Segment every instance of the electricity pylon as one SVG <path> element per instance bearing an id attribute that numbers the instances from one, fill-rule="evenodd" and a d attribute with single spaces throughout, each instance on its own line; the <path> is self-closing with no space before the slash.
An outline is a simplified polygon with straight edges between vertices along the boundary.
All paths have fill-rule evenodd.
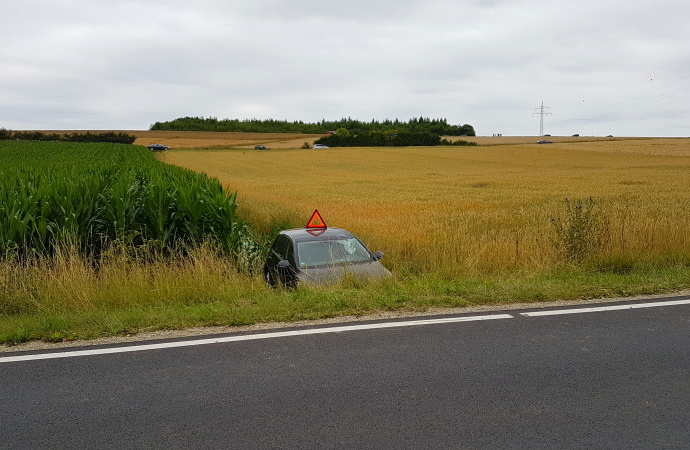
<path id="1" fill-rule="evenodd" d="M 544 116 L 547 115 L 553 115 L 551 114 L 553 113 L 544 111 L 551 108 L 543 106 L 543 100 L 540 107 L 535 108 L 538 112 L 533 113 L 533 115 L 540 115 L 540 127 L 539 136 L 544 136 Z"/>

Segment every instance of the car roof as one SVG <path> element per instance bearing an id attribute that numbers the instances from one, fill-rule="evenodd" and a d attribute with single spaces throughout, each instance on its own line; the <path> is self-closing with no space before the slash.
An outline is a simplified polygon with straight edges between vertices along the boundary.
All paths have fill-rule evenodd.
<path id="1" fill-rule="evenodd" d="M 350 238 L 355 237 L 353 234 L 346 230 L 338 228 L 329 228 L 318 234 L 315 233 L 322 230 L 320 229 L 315 229 L 301 228 L 285 230 L 281 231 L 279 234 L 285 235 L 295 242 L 329 240 Z"/>

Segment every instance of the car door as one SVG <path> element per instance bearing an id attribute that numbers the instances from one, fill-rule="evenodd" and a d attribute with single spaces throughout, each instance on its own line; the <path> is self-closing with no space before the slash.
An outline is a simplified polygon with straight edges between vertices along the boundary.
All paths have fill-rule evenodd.
<path id="1" fill-rule="evenodd" d="M 294 247 L 292 240 L 284 235 L 278 235 L 269 253 L 267 264 L 268 271 L 270 269 L 273 284 L 279 283 L 285 286 L 294 286 L 296 282 Z M 289 265 L 282 263 L 280 261 L 286 261 Z"/>

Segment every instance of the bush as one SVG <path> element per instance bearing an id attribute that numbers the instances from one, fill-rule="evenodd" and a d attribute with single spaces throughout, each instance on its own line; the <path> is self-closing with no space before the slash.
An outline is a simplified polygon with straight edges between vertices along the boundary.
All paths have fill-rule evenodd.
<path id="1" fill-rule="evenodd" d="M 476 142 L 461 140 L 451 141 L 446 139 L 442 139 L 440 143 L 440 145 L 456 146 L 476 146 L 479 144 Z"/>
<path id="2" fill-rule="evenodd" d="M 579 263 L 589 259 L 604 242 L 608 228 L 600 213 L 596 208 L 596 203 L 592 197 L 585 199 L 579 199 L 572 201 L 565 198 L 565 213 L 563 217 L 553 218 L 551 220 L 555 234 L 554 244 L 562 254 L 566 261 Z"/>
<path id="3" fill-rule="evenodd" d="M 372 132 L 364 132 L 359 134 L 343 133 L 338 133 L 321 138 L 314 142 L 317 144 L 323 144 L 332 147 L 389 147 L 393 146 L 397 147 L 408 146 L 433 146 L 441 144 L 440 136 L 430 132 L 412 132 L 406 131 L 398 132 L 374 131 Z"/>

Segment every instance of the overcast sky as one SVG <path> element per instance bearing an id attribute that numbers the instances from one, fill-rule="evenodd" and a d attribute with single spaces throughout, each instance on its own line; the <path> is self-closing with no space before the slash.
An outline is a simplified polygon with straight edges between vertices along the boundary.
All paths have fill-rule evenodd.
<path id="1" fill-rule="evenodd" d="M 555 135 L 690 136 L 690 3 L 686 0 L 410 0 L 184 0 L 12 0 L 3 5 L 0 32 L 0 126 L 9 129 L 102 129 L 145 130 L 154 122 L 189 116 L 317 121 L 349 117 L 362 120 L 417 117 L 446 118 L 451 124 L 472 124 L 479 135 L 538 135 L 540 116 L 534 114 L 544 101 L 544 132 Z"/>

